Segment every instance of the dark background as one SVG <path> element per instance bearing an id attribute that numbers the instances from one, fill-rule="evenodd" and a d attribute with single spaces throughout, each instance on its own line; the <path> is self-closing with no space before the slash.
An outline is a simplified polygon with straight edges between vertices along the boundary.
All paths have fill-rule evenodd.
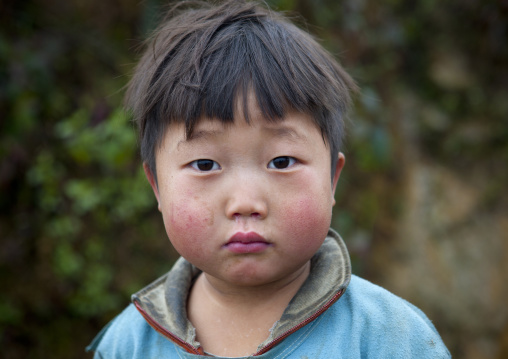
<path id="1" fill-rule="evenodd" d="M 342 234 L 351 252 L 354 272 L 386 287 L 422 308 L 432 319 L 455 358 L 508 358 L 508 237 L 507 195 L 508 171 L 508 2 L 487 0 L 382 0 L 271 0 L 269 5 L 301 16 L 295 20 L 318 37 L 356 79 L 362 90 L 356 99 L 345 152 L 348 161 L 339 184 L 333 226 Z M 3 0 L 0 4 L 0 236 L 0 345 L 3 358 L 85 358 L 84 348 L 99 330 L 128 303 L 130 295 L 168 270 L 177 256 L 167 240 L 151 191 L 140 166 L 135 129 L 121 109 L 123 90 L 138 56 L 137 48 L 161 15 L 159 0 L 116 0 Z"/>

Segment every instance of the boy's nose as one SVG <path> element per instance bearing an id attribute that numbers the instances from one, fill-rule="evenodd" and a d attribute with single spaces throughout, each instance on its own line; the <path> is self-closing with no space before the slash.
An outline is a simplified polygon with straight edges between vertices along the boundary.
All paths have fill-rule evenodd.
<path id="1" fill-rule="evenodd" d="M 237 219 L 243 217 L 252 217 L 258 219 L 262 219 L 266 217 L 268 208 L 261 186 L 257 185 L 253 185 L 252 181 L 249 181 L 249 185 L 238 183 L 233 184 L 227 191 L 228 197 L 226 208 L 226 216 L 231 219 Z"/>

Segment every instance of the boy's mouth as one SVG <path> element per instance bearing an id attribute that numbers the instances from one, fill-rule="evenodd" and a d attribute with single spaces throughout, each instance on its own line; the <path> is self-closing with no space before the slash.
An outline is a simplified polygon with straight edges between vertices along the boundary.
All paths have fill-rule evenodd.
<path id="1" fill-rule="evenodd" d="M 234 253 L 240 254 L 251 253 L 258 253 L 263 251 L 271 245 L 265 238 L 258 234 L 254 232 L 237 232 L 227 242 L 224 247 Z"/>

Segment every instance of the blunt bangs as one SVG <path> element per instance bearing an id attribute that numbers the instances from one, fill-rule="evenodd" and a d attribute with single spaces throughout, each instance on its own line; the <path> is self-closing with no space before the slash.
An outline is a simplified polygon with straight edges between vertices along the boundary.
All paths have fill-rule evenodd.
<path id="1" fill-rule="evenodd" d="M 333 169 L 344 133 L 344 123 L 350 102 L 350 91 L 355 89 L 354 82 L 333 58 L 309 35 L 276 14 L 255 4 L 238 1 L 228 1 L 221 6 L 213 8 L 188 9 L 161 26 L 152 38 L 129 86 L 126 98 L 127 105 L 132 111 L 140 131 L 141 156 L 155 175 L 155 153 L 163 138 L 168 125 L 175 123 L 185 123 L 187 137 L 191 135 L 196 124 L 203 118 L 213 118 L 226 124 L 233 123 L 238 110 L 238 103 L 242 105 L 244 118 L 248 122 L 247 98 L 250 94 L 254 95 L 260 110 L 267 120 L 276 121 L 283 119 L 288 110 L 302 112 L 311 116 L 331 151 Z"/>

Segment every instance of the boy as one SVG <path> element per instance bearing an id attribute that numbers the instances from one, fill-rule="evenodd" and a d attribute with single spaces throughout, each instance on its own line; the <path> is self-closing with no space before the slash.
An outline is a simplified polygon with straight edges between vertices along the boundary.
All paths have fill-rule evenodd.
<path id="1" fill-rule="evenodd" d="M 207 5 L 181 11 L 157 30 L 137 68 L 128 90 L 127 101 L 139 126 L 144 169 L 156 197 L 169 239 L 182 257 L 167 274 L 134 295 L 132 304 L 100 333 L 90 346 L 98 358 L 197 358 L 201 356 L 287 358 L 445 358 L 449 354 L 432 324 L 417 308 L 390 293 L 351 274 L 348 254 L 342 239 L 330 227 L 336 185 L 345 161 L 340 149 L 345 117 L 354 83 L 341 67 L 308 35 L 279 16 L 257 5 L 240 1 L 228 1 L 214 7 Z"/>

